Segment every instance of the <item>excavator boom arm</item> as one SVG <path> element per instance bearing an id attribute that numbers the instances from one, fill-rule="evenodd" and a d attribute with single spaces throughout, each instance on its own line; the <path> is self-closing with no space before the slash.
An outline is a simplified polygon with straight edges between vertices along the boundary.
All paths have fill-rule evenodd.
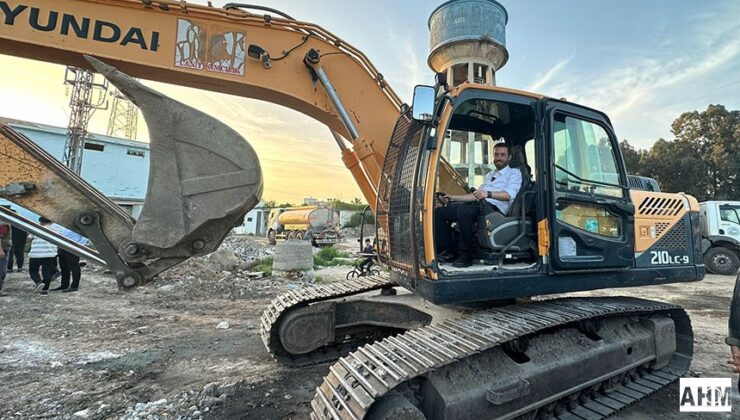
<path id="1" fill-rule="evenodd" d="M 261 168 L 254 152 L 241 136 L 212 117 L 170 99 L 137 82 L 136 77 L 263 100 L 285 106 L 315 118 L 329 127 L 344 161 L 370 205 L 375 206 L 381 170 L 394 122 L 406 108 L 377 70 L 362 53 L 319 26 L 290 19 L 250 13 L 235 6 L 224 9 L 166 0 L 0 0 L 0 53 L 94 70 L 103 74 L 141 109 L 151 134 L 150 175 L 145 205 L 137 222 L 122 212 L 117 206 L 30 141 L 7 126 L 0 127 L 0 156 L 8 162 L 0 170 L 0 195 L 87 236 L 116 275 L 120 287 L 129 288 L 146 282 L 158 273 L 187 258 L 214 251 L 234 224 L 259 201 L 262 190 Z"/>
<path id="2" fill-rule="evenodd" d="M 311 116 L 351 143 L 337 137 L 344 161 L 370 204 L 375 206 L 376 188 L 391 132 L 403 106 L 399 98 L 364 54 L 319 26 L 294 20 L 255 14 L 239 9 L 225 9 L 190 4 L 184 1 L 119 0 L 0 0 L 0 53 L 85 68 L 91 68 L 82 55 L 94 56 L 132 77 L 163 82 L 258 99 L 282 105 Z M 341 101 L 342 109 L 338 109 L 335 99 Z M 327 79 L 331 86 L 322 85 Z"/>

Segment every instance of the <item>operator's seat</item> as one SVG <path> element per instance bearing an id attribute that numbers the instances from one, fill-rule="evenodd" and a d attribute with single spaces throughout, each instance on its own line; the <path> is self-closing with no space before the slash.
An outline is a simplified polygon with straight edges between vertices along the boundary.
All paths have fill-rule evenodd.
<path id="1" fill-rule="evenodd" d="M 480 246 L 485 253 L 496 253 L 506 249 L 506 254 L 516 259 L 532 257 L 537 244 L 534 238 L 535 228 L 532 215 L 534 208 L 534 183 L 531 179 L 531 170 L 526 163 L 521 147 L 515 147 L 512 151 L 512 159 L 509 166 L 520 170 L 522 175 L 522 185 L 509 210 L 507 216 L 495 211 L 491 211 L 486 214 L 481 213 L 477 225 L 477 236 Z"/>

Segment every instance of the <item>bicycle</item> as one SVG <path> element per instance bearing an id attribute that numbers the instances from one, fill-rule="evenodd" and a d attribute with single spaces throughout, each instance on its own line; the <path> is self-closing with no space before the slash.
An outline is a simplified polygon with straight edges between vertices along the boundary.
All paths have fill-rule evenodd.
<path id="1" fill-rule="evenodd" d="M 359 277 L 376 276 L 380 275 L 380 271 L 372 267 L 368 270 L 362 268 L 359 261 L 356 261 L 354 266 L 352 270 L 348 272 L 346 276 L 346 280 L 354 279 Z"/>

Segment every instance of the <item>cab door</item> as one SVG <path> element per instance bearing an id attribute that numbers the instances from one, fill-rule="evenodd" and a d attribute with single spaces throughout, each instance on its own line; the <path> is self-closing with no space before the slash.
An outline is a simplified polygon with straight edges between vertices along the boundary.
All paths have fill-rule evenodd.
<path id="1" fill-rule="evenodd" d="M 549 212 L 551 246 L 549 262 L 553 271 L 604 270 L 609 271 L 630 268 L 634 263 L 634 208 L 629 195 L 627 179 L 618 143 L 607 117 L 599 112 L 554 100 L 547 100 L 544 105 L 548 122 L 546 131 L 549 160 Z"/>

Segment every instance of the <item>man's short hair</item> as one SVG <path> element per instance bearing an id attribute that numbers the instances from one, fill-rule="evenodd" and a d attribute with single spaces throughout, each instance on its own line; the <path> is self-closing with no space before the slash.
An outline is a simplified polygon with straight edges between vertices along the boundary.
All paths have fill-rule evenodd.
<path id="1" fill-rule="evenodd" d="M 371 241 L 368 237 L 367 239 L 366 237 L 365 242 L 370 242 Z"/>
<path id="2" fill-rule="evenodd" d="M 494 145 L 494 149 L 496 148 L 503 147 L 507 149 L 507 152 L 508 156 L 512 156 L 512 152 L 511 147 L 510 145 L 504 142 L 499 142 L 501 143 L 497 143 Z"/>

